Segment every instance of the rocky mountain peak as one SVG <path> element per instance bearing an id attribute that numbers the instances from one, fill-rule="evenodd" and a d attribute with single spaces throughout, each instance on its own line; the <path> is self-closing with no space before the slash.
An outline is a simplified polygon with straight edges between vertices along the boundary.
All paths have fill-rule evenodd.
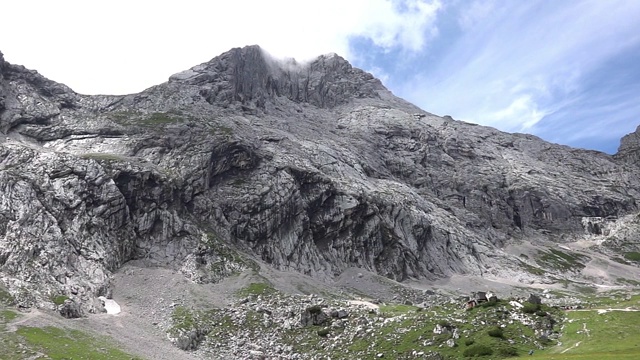
<path id="1" fill-rule="evenodd" d="M 30 70 L 20 65 L 14 65 L 4 60 L 2 53 L 0 51 L 0 131 L 6 133 L 20 124 L 45 124 L 60 113 L 61 109 L 75 107 L 77 94 L 68 87 L 64 85 L 48 79 L 34 70 Z"/>
<path id="2" fill-rule="evenodd" d="M 635 131 L 631 133 L 624 136 L 621 141 L 618 151 L 615 156 L 620 159 L 631 163 L 640 164 L 640 125 Z"/>
<path id="3" fill-rule="evenodd" d="M 379 98 L 378 90 L 386 90 L 382 84 L 370 74 L 353 67 L 343 58 L 334 54 L 320 56 L 314 60 L 307 63 L 300 63 L 293 59 L 282 60 L 274 58 L 258 46 L 254 45 L 241 48 L 235 48 L 209 61 L 169 77 L 169 83 L 200 87 L 200 94 L 211 104 L 219 104 L 236 102 L 262 108 L 278 99 L 286 98 L 296 102 L 305 102 L 321 108 L 331 108 L 348 102 L 353 98 Z"/>
<path id="4" fill-rule="evenodd" d="M 0 129 L 6 134 L 0 144 L 0 282 L 25 306 L 48 303 L 50 294 L 66 295 L 91 311 L 94 297 L 109 294 L 111 274 L 128 260 L 172 268 L 194 282 L 215 282 L 263 262 L 280 271 L 295 271 L 331 280 L 354 267 L 398 280 L 440 278 L 459 273 L 522 281 L 551 280 L 565 276 L 554 264 L 539 270 L 542 246 L 600 235 L 637 214 L 640 195 L 639 170 L 608 155 L 550 144 L 532 136 L 514 135 L 429 114 L 393 96 L 378 80 L 336 55 L 324 55 L 306 63 L 272 58 L 256 45 L 231 50 L 207 62 L 170 77 L 169 81 L 140 93 L 123 96 L 84 96 L 21 66 L 3 63 L 0 80 Z M 638 134 L 624 138 L 620 154 L 638 148 Z M 581 282 L 581 273 L 569 274 Z"/>

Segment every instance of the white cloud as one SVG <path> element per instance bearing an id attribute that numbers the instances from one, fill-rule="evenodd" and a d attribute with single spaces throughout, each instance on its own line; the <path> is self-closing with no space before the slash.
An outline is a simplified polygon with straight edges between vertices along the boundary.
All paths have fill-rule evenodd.
<path id="1" fill-rule="evenodd" d="M 516 98 L 506 107 L 498 110 L 492 113 L 485 114 L 483 118 L 477 120 L 480 122 L 492 125 L 498 125 L 509 128 L 516 131 L 523 132 L 527 131 L 540 121 L 545 115 L 544 111 L 539 110 L 535 101 L 528 95 L 523 95 Z"/>
<path id="2" fill-rule="evenodd" d="M 450 12 L 459 26 L 459 37 L 447 39 L 450 43 L 440 57 L 398 93 L 431 112 L 451 115 L 455 118 L 494 126 L 507 131 L 532 131 L 544 117 L 575 101 L 583 90 L 585 78 L 631 47 L 640 45 L 640 2 L 595 0 L 574 2 L 549 2 L 541 1 L 519 2 L 459 2 L 455 11 Z"/>
<path id="3" fill-rule="evenodd" d="M 467 9 L 460 14 L 458 18 L 458 23 L 462 29 L 467 30 L 475 28 L 478 24 L 486 18 L 490 16 L 495 10 L 496 3 L 492 0 L 475 0 L 468 5 Z"/>
<path id="4" fill-rule="evenodd" d="M 39 70 L 46 76 L 69 85 L 77 91 L 87 93 L 118 93 L 135 92 L 164 81 L 172 74 L 205 61 L 233 47 L 258 44 L 272 54 L 279 57 L 295 57 L 301 61 L 325 53 L 334 52 L 346 57 L 350 56 L 349 40 L 353 37 L 364 37 L 383 49 L 421 50 L 435 31 L 433 24 L 441 5 L 438 0 L 405 0 L 401 1 L 379 0 L 333 0 L 317 1 L 281 0 L 267 1 L 257 0 L 213 1 L 183 0 L 178 2 L 117 0 L 105 1 L 82 1 L 14 0 L 2 5 L 3 19 L 0 23 L 0 47 L 7 60 Z"/>

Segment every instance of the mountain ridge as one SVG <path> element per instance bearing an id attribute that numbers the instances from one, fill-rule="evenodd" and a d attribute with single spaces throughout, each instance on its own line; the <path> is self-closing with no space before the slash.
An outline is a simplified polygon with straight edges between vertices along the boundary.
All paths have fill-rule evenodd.
<path id="1" fill-rule="evenodd" d="M 565 276 L 582 282 L 599 260 L 614 268 L 633 269 L 633 264 L 608 261 L 609 253 L 593 254 L 583 268 L 567 273 L 552 269 L 544 274 L 528 273 L 521 263 L 535 267 L 543 266 L 504 249 L 519 244 L 571 243 L 588 239 L 595 245 L 625 218 L 638 212 L 640 185 L 633 155 L 634 137 L 627 137 L 616 156 L 551 144 L 531 135 L 511 134 L 434 115 L 392 95 L 374 76 L 353 67 L 340 56 L 324 56 L 292 70 L 292 63 L 274 63 L 256 46 L 234 49 L 137 94 L 115 96 L 79 94 L 32 71 L 0 61 L 0 127 L 7 138 L 2 143 L 0 214 L 0 266 L 1 280 L 24 306 L 51 306 L 50 297 L 60 293 L 75 300 L 87 311 L 100 311 L 94 298 L 111 293 L 110 274 L 129 260 L 145 260 L 149 265 L 175 268 L 191 281 L 207 283 L 253 267 L 252 261 L 264 262 L 276 268 L 330 279 L 355 266 L 398 280 L 419 279 L 433 280 L 455 274 L 473 274 L 545 283 Z"/>

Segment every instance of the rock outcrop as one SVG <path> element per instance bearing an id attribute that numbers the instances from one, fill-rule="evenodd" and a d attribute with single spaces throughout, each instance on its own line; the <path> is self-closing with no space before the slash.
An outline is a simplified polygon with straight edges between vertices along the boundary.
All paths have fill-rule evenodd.
<path id="1" fill-rule="evenodd" d="M 640 125 L 635 132 L 626 135 L 621 139 L 621 143 L 617 153 L 616 153 L 615 157 L 619 159 L 630 163 L 636 165 L 640 165 Z"/>
<path id="2" fill-rule="evenodd" d="M 93 297 L 109 294 L 109 274 L 130 259 L 143 259 L 151 264 L 176 267 L 192 280 L 205 282 L 254 266 L 250 256 L 279 268 L 330 279 L 349 267 L 361 267 L 395 279 L 422 278 L 433 279 L 455 273 L 497 274 L 514 262 L 500 248 L 518 241 L 563 241 L 585 234 L 584 218 L 613 218 L 638 211 L 638 168 L 627 164 L 633 153 L 632 138 L 626 138 L 617 157 L 548 143 L 531 135 L 513 134 L 432 115 L 392 95 L 379 81 L 336 55 L 322 56 L 307 64 L 272 59 L 256 46 L 232 50 L 138 94 L 123 96 L 83 96 L 30 70 L 0 60 L 0 129 L 5 134 L 0 143 L 0 279 L 24 306 L 47 304 L 50 297 L 62 293 L 88 305 Z"/>

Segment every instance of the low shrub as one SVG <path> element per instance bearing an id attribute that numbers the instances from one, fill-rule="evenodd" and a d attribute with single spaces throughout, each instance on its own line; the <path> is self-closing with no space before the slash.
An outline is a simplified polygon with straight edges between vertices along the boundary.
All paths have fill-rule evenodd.
<path id="1" fill-rule="evenodd" d="M 504 335 L 503 330 L 503 329 L 499 327 L 495 327 L 489 330 L 488 331 L 488 335 L 492 337 L 499 338 L 503 338 Z"/>
<path id="2" fill-rule="evenodd" d="M 440 320 L 439 322 L 438 320 L 438 325 L 440 325 L 442 327 L 451 327 L 450 321 L 449 323 L 447 320 Z"/>
<path id="3" fill-rule="evenodd" d="M 522 311 L 524 313 L 531 314 L 535 313 L 540 310 L 540 304 L 536 304 L 528 302 L 526 302 L 523 304 Z"/>
<path id="4" fill-rule="evenodd" d="M 475 341 L 472 339 L 466 339 L 465 341 L 465 345 L 468 346 L 473 345 Z"/>
<path id="5" fill-rule="evenodd" d="M 518 356 L 518 351 L 515 347 L 509 346 L 505 346 L 507 347 L 501 347 L 497 349 L 497 351 L 500 356 L 507 357 L 513 357 Z"/>
<path id="6" fill-rule="evenodd" d="M 68 299 L 70 299 L 67 296 L 63 295 L 58 295 L 53 297 L 52 296 L 51 300 L 54 304 L 58 306 L 64 304 L 64 302 Z"/>
<path id="7" fill-rule="evenodd" d="M 488 356 L 493 354 L 493 352 L 492 348 L 486 345 L 478 344 L 477 345 L 473 345 L 469 347 L 464 350 L 463 354 L 465 357 L 469 357 Z"/>

